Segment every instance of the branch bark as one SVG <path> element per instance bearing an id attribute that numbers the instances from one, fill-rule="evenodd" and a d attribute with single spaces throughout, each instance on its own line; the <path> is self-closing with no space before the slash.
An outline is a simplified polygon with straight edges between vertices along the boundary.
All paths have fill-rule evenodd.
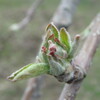
<path id="1" fill-rule="evenodd" d="M 73 61 L 73 65 L 76 66 L 76 65 L 80 67 L 81 68 L 86 71 L 86 73 L 88 72 L 90 65 L 91 60 L 92 60 L 94 55 L 96 51 L 97 46 L 99 45 L 100 39 L 100 14 L 97 15 L 97 16 L 93 21 L 88 28 L 89 32 L 88 30 L 89 33 L 87 34 L 89 34 L 80 52 L 75 58 Z M 59 96 L 59 100 L 75 100 L 76 95 L 80 87 L 83 80 L 75 82 L 74 82 L 71 84 L 65 84 L 65 85 L 60 97 Z M 83 33 L 86 32 L 85 30 Z"/>
<path id="2" fill-rule="evenodd" d="M 80 0 L 61 0 L 61 2 L 58 8 L 56 13 L 54 15 L 51 20 L 59 29 L 62 27 L 68 28 L 72 22 L 72 17 L 75 11 L 77 5 L 79 1 Z M 21 100 L 31 100 L 31 98 L 35 98 L 31 95 L 35 92 L 33 91 L 36 90 L 35 93 L 37 93 L 38 96 L 39 94 L 39 90 L 41 89 L 38 89 L 38 92 L 35 88 L 37 87 L 38 87 L 38 86 L 37 82 L 39 82 L 37 80 L 39 79 L 37 78 L 33 78 L 31 79 L 30 79 L 25 91 L 24 96 L 23 94 L 23 99 Z M 34 84 L 37 84 L 37 86 L 33 88 L 32 88 Z M 65 22 L 63 24 L 63 21 L 59 19 L 63 19 L 63 17 Z M 41 88 L 41 85 L 43 84 L 40 84 L 39 88 Z M 39 80 L 42 81 L 44 80 Z M 57 18 L 57 22 L 56 20 Z"/>
<path id="3" fill-rule="evenodd" d="M 27 87 L 22 98 L 22 100 L 34 100 L 32 99 L 36 100 L 40 97 L 41 93 L 40 95 L 40 91 L 42 84 L 43 81 L 42 81 L 44 77 L 43 76 L 39 76 L 41 77 L 35 78 L 30 79 L 27 85 Z M 33 93 L 33 94 L 32 95 L 32 93 Z"/>
<path id="4" fill-rule="evenodd" d="M 59 28 L 63 27 L 68 28 L 72 23 L 72 19 L 75 12 L 77 6 L 80 0 L 61 0 L 60 4 L 52 19 L 51 21 L 54 22 L 55 25 Z"/>

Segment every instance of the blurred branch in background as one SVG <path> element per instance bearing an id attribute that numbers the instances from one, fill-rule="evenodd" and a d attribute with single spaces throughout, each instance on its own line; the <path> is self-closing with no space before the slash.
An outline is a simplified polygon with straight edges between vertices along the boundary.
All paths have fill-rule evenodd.
<path id="1" fill-rule="evenodd" d="M 72 18 L 75 12 L 77 5 L 78 4 L 80 0 L 61 0 L 61 2 L 59 6 L 52 19 L 52 23 L 53 21 L 55 25 L 60 29 L 62 27 L 68 28 L 72 23 Z"/>
<path id="2" fill-rule="evenodd" d="M 69 25 L 70 26 L 72 22 L 72 17 L 76 9 L 77 5 L 78 4 L 80 0 L 61 0 L 61 1 L 57 10 L 57 12 L 56 12 L 51 20 L 58 28 L 59 29 L 62 27 L 64 27 L 68 29 Z M 26 88 L 25 92 L 23 96 L 23 99 L 21 100 L 33 100 L 38 99 L 38 98 L 42 84 L 41 85 L 42 82 L 40 81 L 43 81 L 43 78 L 44 76 L 36 78 L 34 78 L 30 79 Z M 34 95 L 35 92 L 36 95 Z M 33 97 L 36 96 L 38 97 Z M 42 79 L 40 79 L 41 77 Z M 35 87 L 34 85 L 35 83 Z M 36 89 L 37 88 L 39 89 Z"/>
<path id="3" fill-rule="evenodd" d="M 27 86 L 27 87 L 23 96 L 22 100 L 31 100 L 31 96 L 32 98 L 32 100 L 36 100 L 41 96 L 41 92 L 40 94 L 39 92 L 41 88 L 43 80 L 42 82 L 43 79 L 44 81 L 44 77 L 43 76 L 39 76 L 41 77 L 30 79 Z M 33 92 L 33 96 L 32 94 Z M 38 93 L 37 94 L 37 92 L 38 92 Z"/>
<path id="4" fill-rule="evenodd" d="M 82 48 L 80 52 L 75 58 L 72 63 L 73 63 L 73 67 L 78 66 L 80 66 L 78 67 L 86 71 L 87 74 L 88 71 L 90 66 L 91 60 L 92 60 L 98 46 L 100 42 L 100 14 L 97 15 L 97 16 L 92 22 L 88 28 L 84 31 L 83 30 L 83 34 L 85 32 L 87 32 L 88 35 L 86 41 L 85 39 L 85 43 L 84 43 Z M 83 80 L 79 80 L 81 81 L 74 82 L 71 84 L 67 84 L 65 85 L 60 97 L 59 100 L 75 100 L 76 95 L 80 87 Z"/>
<path id="5" fill-rule="evenodd" d="M 25 27 L 26 27 L 26 26 L 33 18 L 35 14 L 37 8 L 41 3 L 43 0 L 35 0 L 31 7 L 29 8 L 25 17 L 26 18 L 21 19 L 23 20 L 18 23 L 13 24 L 8 28 L 12 31 L 17 31 Z"/>

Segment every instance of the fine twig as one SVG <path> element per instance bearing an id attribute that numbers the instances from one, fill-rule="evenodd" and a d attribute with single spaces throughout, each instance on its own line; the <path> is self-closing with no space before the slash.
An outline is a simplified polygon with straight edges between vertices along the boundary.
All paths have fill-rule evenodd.
<path id="1" fill-rule="evenodd" d="M 73 63 L 74 68 L 75 66 L 79 66 L 79 68 L 83 69 L 86 73 L 88 72 L 90 65 L 90 63 L 96 51 L 97 46 L 99 45 L 100 39 L 100 14 L 97 15 L 97 16 L 90 25 L 87 30 L 89 30 L 87 34 L 89 34 L 79 54 L 74 58 Z M 75 100 L 76 95 L 81 85 L 82 81 L 81 79 L 80 81 L 74 82 L 70 84 L 67 84 L 65 85 L 60 97 L 59 100 Z M 85 30 L 83 33 L 86 32 Z"/>
<path id="2" fill-rule="evenodd" d="M 16 31 L 21 29 L 25 27 L 33 18 L 35 14 L 35 12 L 38 6 L 41 4 L 42 0 L 35 0 L 35 1 L 32 5 L 27 12 L 26 16 L 24 17 L 26 18 L 21 19 L 23 20 L 18 23 L 16 23 L 10 26 L 10 30 L 12 31 Z"/>

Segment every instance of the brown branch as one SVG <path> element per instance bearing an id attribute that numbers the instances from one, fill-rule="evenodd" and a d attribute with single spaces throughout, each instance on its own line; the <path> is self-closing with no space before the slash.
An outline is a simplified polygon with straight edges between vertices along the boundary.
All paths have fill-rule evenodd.
<path id="1" fill-rule="evenodd" d="M 35 0 L 35 1 L 32 5 L 27 12 L 26 17 L 25 15 L 25 19 L 24 17 L 21 22 L 17 23 L 14 24 L 10 26 L 10 30 L 15 31 L 19 30 L 25 27 L 32 19 L 35 14 L 35 12 L 38 6 L 41 4 L 42 0 Z"/>
<path id="2" fill-rule="evenodd" d="M 36 88 L 36 83 L 35 85 L 36 81 L 34 78 L 33 80 L 29 80 L 27 87 L 27 89 L 26 89 L 24 94 L 22 100 L 30 100 L 31 92 L 33 92 L 33 89 Z M 34 83 L 34 84 L 33 85 L 33 83 Z"/>
<path id="3" fill-rule="evenodd" d="M 86 71 L 86 73 L 88 72 L 90 65 L 91 60 L 92 60 L 94 55 L 96 51 L 96 49 L 100 41 L 100 14 L 97 15 L 97 16 L 90 25 L 88 29 L 89 31 L 88 30 L 89 34 L 88 32 L 89 35 L 86 40 L 83 46 L 83 47 L 78 55 L 79 56 L 76 56 L 73 62 L 74 67 L 75 66 L 78 66 L 82 69 Z M 75 100 L 76 95 L 81 85 L 82 81 L 83 80 L 75 82 L 74 82 L 71 84 L 66 84 L 63 90 L 59 99 L 60 100 Z"/>
<path id="4" fill-rule="evenodd" d="M 32 100 L 30 99 L 34 100 L 32 99 L 37 100 L 40 96 L 41 95 L 40 92 L 41 89 L 43 84 L 42 83 L 43 81 L 41 80 L 45 80 L 43 78 L 45 77 L 41 76 L 37 78 L 34 78 L 30 79 L 27 85 L 27 87 L 22 98 L 22 100 Z"/>

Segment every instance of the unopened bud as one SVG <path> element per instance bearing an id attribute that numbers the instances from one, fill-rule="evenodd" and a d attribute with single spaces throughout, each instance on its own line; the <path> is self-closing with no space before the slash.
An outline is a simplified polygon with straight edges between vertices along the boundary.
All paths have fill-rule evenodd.
<path id="1" fill-rule="evenodd" d="M 41 51 L 45 53 L 46 53 L 47 49 L 47 48 L 43 46 Z"/>
<path id="2" fill-rule="evenodd" d="M 77 42 L 80 38 L 80 35 L 78 33 L 75 37 L 75 39 Z"/>

